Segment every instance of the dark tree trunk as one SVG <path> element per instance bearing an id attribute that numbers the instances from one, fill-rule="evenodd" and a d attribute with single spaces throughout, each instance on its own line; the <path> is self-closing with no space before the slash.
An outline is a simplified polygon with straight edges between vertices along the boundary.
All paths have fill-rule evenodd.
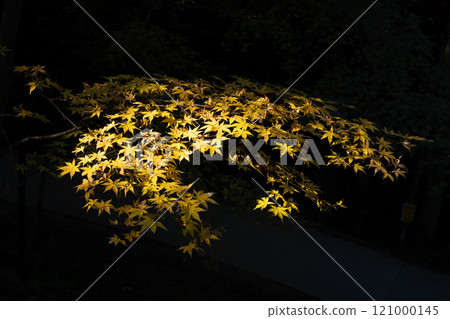
<path id="1" fill-rule="evenodd" d="M 7 105 L 11 78 L 14 52 L 17 34 L 18 33 L 19 25 L 23 2 L 23 0 L 4 0 L 0 27 L 0 44 L 4 46 L 9 50 L 6 56 L 0 56 L 0 113 L 4 113 L 7 109 Z"/>
<path id="2" fill-rule="evenodd" d="M 40 175 L 38 188 L 37 191 L 37 198 L 36 207 L 33 211 L 33 215 L 31 221 L 30 229 L 26 239 L 26 245 L 25 254 L 30 257 L 26 259 L 26 263 L 32 263 L 35 256 L 34 251 L 36 240 L 36 236 L 38 232 L 39 225 L 43 217 L 43 212 L 44 198 L 46 178 L 47 174 L 46 172 L 42 172 Z"/>
<path id="3" fill-rule="evenodd" d="M 26 184 L 25 186 L 26 178 L 25 173 L 19 170 L 18 173 L 18 181 L 19 185 L 18 196 L 18 204 L 17 227 L 17 234 L 18 268 L 18 272 L 21 278 L 24 278 L 26 273 L 25 266 L 26 235 L 25 220 L 26 222 Z M 18 161 L 19 165 L 24 165 L 25 161 L 25 150 L 23 146 L 18 149 L 18 154 L 19 158 Z"/>
<path id="4" fill-rule="evenodd" d="M 424 212 L 422 222 L 425 229 L 426 233 L 429 238 L 434 239 L 437 233 L 438 228 L 438 224 L 441 216 L 442 205 L 443 199 L 445 195 L 445 174 L 443 174 L 445 167 L 432 167 L 427 170 L 427 174 L 425 182 L 426 188 L 426 192 L 423 197 L 422 201 L 423 201 Z"/>

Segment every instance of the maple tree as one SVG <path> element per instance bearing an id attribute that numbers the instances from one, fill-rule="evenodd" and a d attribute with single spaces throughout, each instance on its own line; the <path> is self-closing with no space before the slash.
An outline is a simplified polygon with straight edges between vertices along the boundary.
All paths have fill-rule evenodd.
<path id="1" fill-rule="evenodd" d="M 20 66 L 15 69 L 28 79 L 29 93 L 52 94 L 58 102 L 64 103 L 74 118 L 78 118 L 78 125 L 65 136 L 77 139 L 76 145 L 72 146 L 73 158 L 58 165 L 61 176 L 79 176 L 82 181 L 75 189 L 84 194 L 86 210 L 108 215 L 112 224 L 125 226 L 128 230 L 110 238 L 110 244 L 129 244 L 149 228 L 152 232 L 166 228 L 161 214 L 165 213 L 175 219 L 190 241 L 179 249 L 189 255 L 223 236 L 221 228 L 210 225 L 203 219 L 209 204 L 216 204 L 211 191 L 190 189 L 193 183 L 185 178 L 187 167 L 194 149 L 205 155 L 225 155 L 236 167 L 266 181 L 267 195 L 257 199 L 255 209 L 265 210 L 282 219 L 299 210 L 298 198 L 303 197 L 312 201 L 320 211 L 345 207 L 342 201 L 330 202 L 322 198 L 320 187 L 295 165 L 283 165 L 279 163 L 280 155 L 292 159 L 305 158 L 301 145 L 311 138 L 326 144 L 326 165 L 352 169 L 356 173 L 366 173 L 369 169 L 384 179 L 393 181 L 407 172 L 399 154 L 401 147 L 408 150 L 421 138 L 379 129 L 366 119 L 348 119 L 339 115 L 340 110 L 355 107 L 311 97 L 294 89 L 285 92 L 285 88 L 267 84 L 259 84 L 240 77 L 229 83 L 217 79 L 213 81 L 198 80 L 189 82 L 163 76 L 154 79 L 125 75 L 109 77 L 102 82 L 90 85 L 85 83 L 82 92 L 76 92 L 63 88 L 49 78 L 44 68 Z M 247 143 L 253 145 L 258 138 L 265 141 L 274 140 L 277 153 L 262 148 L 259 153 L 267 165 L 259 165 L 248 159 Z M 235 154 L 222 154 L 222 142 L 240 138 L 245 143 L 236 147 Z M 37 116 L 21 107 L 17 113 L 18 117 Z M 321 168 L 314 160 L 308 159 L 304 164 Z M 284 93 L 283 97 L 274 105 L 269 97 L 278 97 Z M 134 145 L 129 142 L 139 134 L 140 143 Z M 286 140 L 298 142 L 286 145 Z"/>

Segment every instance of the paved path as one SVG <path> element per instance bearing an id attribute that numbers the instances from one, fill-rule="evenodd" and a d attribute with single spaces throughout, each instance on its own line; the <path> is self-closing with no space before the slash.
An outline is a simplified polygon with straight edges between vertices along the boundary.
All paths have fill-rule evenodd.
<path id="1" fill-rule="evenodd" d="M 255 216 L 221 211 L 221 215 L 228 214 L 222 221 L 228 231 L 219 246 L 224 260 L 237 266 L 251 270 L 326 300 L 371 300 L 297 225 L 287 219 L 283 223 L 269 218 L 261 218 L 259 224 L 255 224 Z M 370 248 L 345 240 L 333 237 L 312 229 L 306 229 L 335 259 L 376 300 L 450 300 L 450 276 L 425 269 L 385 255 Z"/>

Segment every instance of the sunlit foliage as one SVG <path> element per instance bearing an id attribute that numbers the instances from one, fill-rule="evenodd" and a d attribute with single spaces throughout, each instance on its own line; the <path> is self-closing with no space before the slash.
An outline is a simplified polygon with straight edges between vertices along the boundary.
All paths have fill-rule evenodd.
<path id="1" fill-rule="evenodd" d="M 222 234 L 220 228 L 207 224 L 204 219 L 209 204 L 215 204 L 213 193 L 203 190 L 187 189 L 193 181 L 186 178 L 194 147 L 204 154 L 212 155 L 221 152 L 220 143 L 232 139 L 248 139 L 253 145 L 258 140 L 286 139 L 299 141 L 297 145 L 278 143 L 275 151 L 263 149 L 259 153 L 268 165 L 261 165 L 246 159 L 249 153 L 243 145 L 237 145 L 236 154 L 224 155 L 224 160 L 234 162 L 236 168 L 264 182 L 269 195 L 256 200 L 255 210 L 265 210 L 282 219 L 300 210 L 297 199 L 302 197 L 311 200 L 321 211 L 345 207 L 342 201 L 329 202 L 322 198 L 320 188 L 296 165 L 280 165 L 280 154 L 293 161 L 298 158 L 305 139 L 313 139 L 327 147 L 321 150 L 328 165 L 351 169 L 350 173 L 365 173 L 370 170 L 381 178 L 393 181 L 406 173 L 406 167 L 401 163 L 397 147 L 409 149 L 418 138 L 378 129 L 369 120 L 344 118 L 339 115 L 340 108 L 354 108 L 310 97 L 291 88 L 275 105 L 271 103 L 284 92 L 285 88 L 255 83 L 239 77 L 229 84 L 218 79 L 211 81 L 200 80 L 187 82 L 167 77 L 157 77 L 158 84 L 147 78 L 123 75 L 106 78 L 102 83 L 84 84 L 84 90 L 77 93 L 62 88 L 50 80 L 43 69 L 18 67 L 17 71 L 22 72 L 29 80 L 30 92 L 37 91 L 55 95 L 72 112 L 71 117 L 79 119 L 78 143 L 73 149 L 73 157 L 59 167 L 60 175 L 79 176 L 82 182 L 75 188 L 84 194 L 86 210 L 108 215 L 112 224 L 125 226 L 129 231 L 110 237 L 110 244 L 129 244 L 148 228 L 154 233 L 158 228 L 165 229 L 164 218 L 157 219 L 165 212 L 177 221 L 189 243 L 179 249 L 191 255 L 195 251 L 201 251 L 203 245 L 220 238 Z M 142 138 L 149 138 L 153 132 L 161 133 L 160 138 L 153 140 L 149 147 L 139 148 L 139 143 L 131 144 L 128 140 L 142 131 Z M 304 165 L 320 168 L 313 160 Z M 171 138 L 161 143 L 163 135 Z M 170 157 L 165 153 L 170 147 Z M 26 114 L 23 108 L 20 114 Z"/>

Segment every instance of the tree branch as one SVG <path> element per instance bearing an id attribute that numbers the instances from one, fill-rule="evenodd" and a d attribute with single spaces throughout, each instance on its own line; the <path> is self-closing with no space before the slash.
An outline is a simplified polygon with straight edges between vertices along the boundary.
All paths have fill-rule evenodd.
<path id="1" fill-rule="evenodd" d="M 12 145 L 12 147 L 28 142 L 32 140 L 43 140 L 56 138 L 72 132 L 80 128 L 76 126 L 72 128 L 64 131 L 49 135 L 39 136 L 33 136 L 27 137 L 16 143 Z"/>
<path id="2" fill-rule="evenodd" d="M 49 135 L 37 136 L 30 136 L 23 139 L 15 143 L 9 147 L 8 151 L 5 151 L 5 150 L 0 153 L 2 156 L 5 152 L 6 153 L 12 149 L 13 148 L 30 141 L 37 140 L 44 140 L 56 138 L 72 132 L 80 128 L 81 127 L 76 126 L 72 128 L 61 132 L 60 132 Z"/>

